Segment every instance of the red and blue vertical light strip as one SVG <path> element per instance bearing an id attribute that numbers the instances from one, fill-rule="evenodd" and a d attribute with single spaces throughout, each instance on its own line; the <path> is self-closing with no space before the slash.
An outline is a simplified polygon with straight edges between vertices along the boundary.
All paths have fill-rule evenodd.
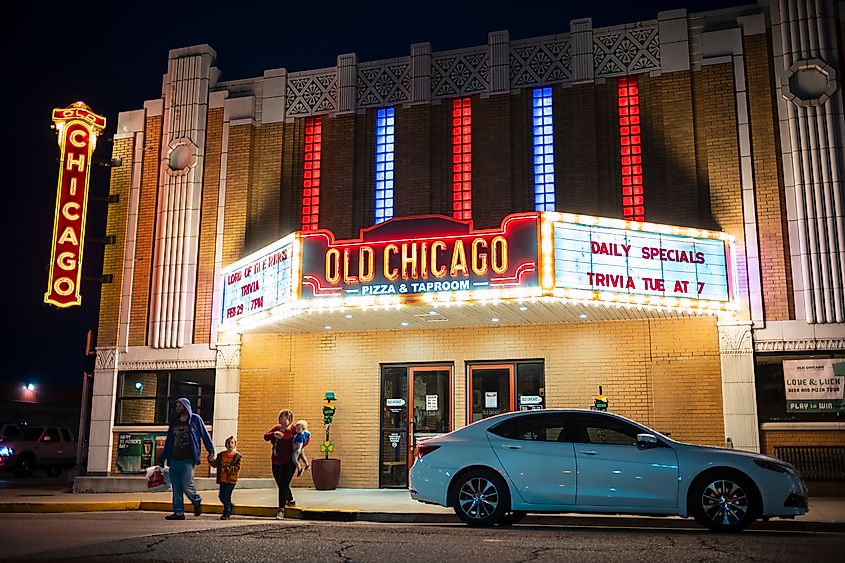
<path id="1" fill-rule="evenodd" d="M 318 229 L 319 217 L 320 191 L 320 165 L 321 161 L 322 123 L 322 117 L 308 117 L 305 121 L 305 136 L 302 205 L 302 231 L 312 231 Z"/>
<path id="2" fill-rule="evenodd" d="M 554 144 L 552 102 L 552 91 L 550 87 L 533 89 L 532 114 L 534 195 L 534 211 L 555 211 Z"/>
<path id="3" fill-rule="evenodd" d="M 642 222 L 645 220 L 644 215 L 643 171 L 642 164 L 638 80 L 636 76 L 620 78 L 618 85 L 618 97 L 621 167 L 622 183 L 622 207 L 624 219 Z"/>
<path id="4" fill-rule="evenodd" d="M 462 98 L 453 101 L 452 110 L 452 143 L 453 149 L 452 172 L 453 204 L 452 209 L 454 218 L 462 220 L 472 220 L 472 167 L 471 132 L 471 98 Z"/>
<path id="5" fill-rule="evenodd" d="M 394 202 L 394 165 L 395 143 L 395 112 L 393 108 L 378 109 L 376 121 L 376 133 L 375 190 L 375 205 L 374 222 L 377 224 L 387 220 L 393 218 Z"/>

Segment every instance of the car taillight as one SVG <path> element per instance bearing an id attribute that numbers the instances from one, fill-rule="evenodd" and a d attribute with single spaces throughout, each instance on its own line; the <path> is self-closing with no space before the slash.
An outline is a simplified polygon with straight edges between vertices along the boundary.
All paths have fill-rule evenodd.
<path id="1" fill-rule="evenodd" d="M 417 446 L 417 457 L 420 458 L 432 452 L 440 447 L 439 445 L 427 444 L 421 444 Z"/>

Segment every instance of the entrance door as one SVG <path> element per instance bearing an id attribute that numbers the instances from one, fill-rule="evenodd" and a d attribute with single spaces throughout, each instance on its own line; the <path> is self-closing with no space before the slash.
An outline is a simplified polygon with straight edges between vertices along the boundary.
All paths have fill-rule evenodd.
<path id="1" fill-rule="evenodd" d="M 380 435 L 380 488 L 403 488 L 408 486 L 408 471 L 414 460 L 413 455 L 418 440 L 446 433 L 452 430 L 451 366 L 383 366 L 381 375 L 382 387 Z"/>

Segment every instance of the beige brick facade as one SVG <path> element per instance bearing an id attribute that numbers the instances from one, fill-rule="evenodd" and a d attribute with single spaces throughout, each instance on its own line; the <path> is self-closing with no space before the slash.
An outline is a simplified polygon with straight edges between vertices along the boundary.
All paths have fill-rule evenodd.
<path id="1" fill-rule="evenodd" d="M 488 67 L 490 84 L 435 93 L 424 90 L 430 74 L 410 77 L 403 86 L 411 97 L 385 106 L 395 108 L 394 218 L 452 213 L 452 99 L 469 96 L 472 108 L 472 208 L 475 229 L 495 227 L 510 213 L 534 210 L 532 91 L 548 78 L 552 89 L 556 211 L 622 218 L 619 84 L 622 72 L 635 72 L 639 86 L 645 221 L 723 231 L 734 237 L 739 308 L 722 326 L 721 350 L 715 316 L 496 327 L 369 331 L 365 310 L 360 332 L 286 333 L 285 320 L 242 336 L 239 360 L 236 353 L 204 345 L 215 342 L 215 264 L 225 267 L 301 227 L 304 161 L 305 115 L 311 114 L 322 122 L 319 228 L 331 230 L 336 239 L 357 238 L 360 230 L 374 226 L 376 104 L 360 88 L 342 84 L 335 104 L 316 105 L 294 100 L 291 80 L 307 80 L 309 75 L 285 72 L 286 90 L 279 83 L 282 73 L 249 81 L 213 82 L 212 96 L 220 96 L 197 131 L 205 129 L 193 337 L 184 356 L 181 350 L 146 348 L 161 159 L 163 117 L 147 115 L 143 124 L 143 148 L 133 146 L 133 139 L 115 140 L 113 155 L 129 163 L 142 152 L 140 174 L 127 165 L 112 170 L 111 194 L 120 198 L 110 205 L 106 234 L 116 237 L 116 244 L 105 246 L 103 273 L 113 275 L 113 283 L 102 286 L 98 347 L 118 347 L 118 371 L 138 368 L 149 350 L 151 369 L 217 368 L 216 421 L 237 429 L 245 476 L 270 476 L 269 447 L 261 438 L 283 407 L 309 420 L 316 438 L 321 437 L 321 396 L 333 390 L 339 398 L 333 436 L 343 463 L 340 487 L 377 487 L 379 483 L 380 365 L 437 363 L 451 368 L 454 427 L 467 423 L 467 366 L 474 362 L 543 360 L 547 407 L 588 407 L 600 384 L 610 399 L 610 410 L 671 434 L 674 439 L 721 446 L 739 425 L 755 439 L 747 441 L 756 450 L 758 436 L 754 354 L 808 350 L 806 355 L 836 354 L 845 346 L 824 323 L 813 326 L 801 314 L 797 240 L 789 241 L 787 202 L 793 210 L 790 166 L 785 164 L 779 126 L 781 93 L 772 64 L 781 64 L 773 51 L 771 21 L 746 9 L 687 20 L 689 61 L 657 61 L 657 67 L 603 71 L 592 65 L 593 47 L 571 35 L 568 75 L 513 79 L 508 89 L 502 68 Z M 761 442 L 765 454 L 779 444 L 842 445 L 842 433 L 795 431 L 762 431 Z M 122 279 L 131 183 L 141 178 L 132 279 Z M 128 350 L 119 349 L 120 297 L 130 285 Z M 145 404 L 133 404 L 126 413 L 129 418 L 148 419 L 152 416 Z M 511 65 L 517 65 L 514 48 L 529 52 L 529 43 L 511 43 Z M 132 359 L 134 368 L 120 366 L 120 353 Z M 319 456 L 317 439 L 308 452 L 311 458 Z M 672 23 L 660 18 L 660 36 Z M 297 486 L 309 486 L 310 477 L 299 478 Z"/>
<path id="2" fill-rule="evenodd" d="M 133 138 L 123 138 L 115 141 L 111 158 L 120 158 L 125 165 L 111 169 L 110 196 L 117 197 L 118 201 L 110 204 L 106 228 L 106 236 L 115 236 L 115 244 L 105 246 L 103 261 L 103 275 L 112 275 L 112 283 L 103 285 L 101 289 L 98 333 L 98 345 L 103 346 L 115 346 L 117 342 L 123 274 L 124 258 L 126 243 L 128 210 L 129 204 L 132 173 L 132 160 L 134 148 Z"/>
<path id="3" fill-rule="evenodd" d="M 589 407 L 600 384 L 610 401 L 610 410 L 672 434 L 673 438 L 694 443 L 722 445 L 724 440 L 718 342 L 713 318 L 682 319 L 486 328 L 287 335 L 244 335 L 242 343 L 238 441 L 244 456 L 244 476 L 270 476 L 269 449 L 261 436 L 275 422 L 279 409 L 291 407 L 296 418 L 309 420 L 314 436 L 320 438 L 322 397 L 326 391 L 334 391 L 339 400 L 331 436 L 337 447 L 335 455 L 343 461 L 340 487 L 378 487 L 380 388 L 380 363 L 440 362 L 454 366 L 453 388 L 455 428 L 466 424 L 466 365 L 473 362 L 542 359 L 545 365 L 545 392 L 548 407 Z M 320 456 L 316 439 L 306 452 L 312 457 Z M 294 483 L 310 487 L 307 474 Z"/>
<path id="4" fill-rule="evenodd" d="M 218 219 L 219 189 L 222 146 L 223 108 L 209 110 L 206 149 L 198 259 L 197 285 L 195 310 L 194 343 L 211 342 L 211 329 L 215 257 Z"/>
<path id="5" fill-rule="evenodd" d="M 130 307 L 129 346 L 146 346 L 147 326 L 153 253 L 153 247 L 161 149 L 162 116 L 152 116 L 146 118 L 139 203 L 138 222 L 134 258 L 135 257 L 132 293 L 133 298 Z"/>
<path id="6" fill-rule="evenodd" d="M 792 276 L 787 236 L 787 216 L 785 210 L 783 172 L 778 158 L 777 117 L 769 73 L 764 63 L 771 58 L 769 38 L 764 35 L 746 37 L 744 45 L 748 86 L 749 109 L 754 161 L 754 173 L 759 247 L 762 276 L 768 281 L 763 287 L 763 298 L 765 318 L 773 321 L 794 319 L 793 287 L 790 282 Z"/>

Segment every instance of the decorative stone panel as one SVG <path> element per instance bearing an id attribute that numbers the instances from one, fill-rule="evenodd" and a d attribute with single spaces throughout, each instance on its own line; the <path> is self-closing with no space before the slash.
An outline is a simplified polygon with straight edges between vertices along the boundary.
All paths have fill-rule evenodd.
<path id="1" fill-rule="evenodd" d="M 596 78 L 610 76 L 633 74 L 649 70 L 658 70 L 660 66 L 660 45 L 658 27 L 655 22 L 633 24 L 606 30 L 593 30 L 593 43 L 594 69 Z"/>

